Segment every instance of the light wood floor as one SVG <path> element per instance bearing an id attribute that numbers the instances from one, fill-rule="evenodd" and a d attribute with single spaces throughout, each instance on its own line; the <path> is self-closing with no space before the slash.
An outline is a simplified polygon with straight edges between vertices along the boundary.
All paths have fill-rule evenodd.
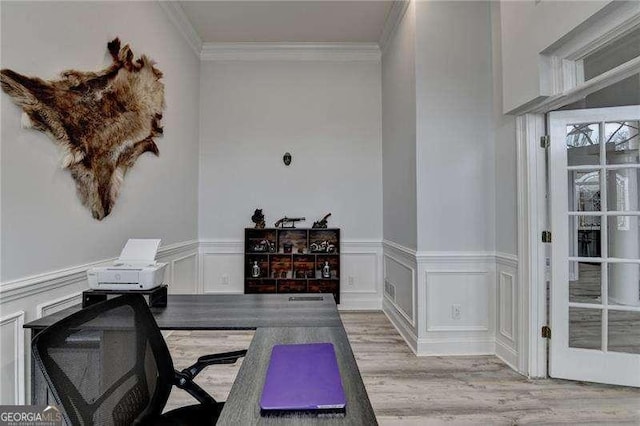
<path id="1" fill-rule="evenodd" d="M 529 380 L 516 373 L 494 356 L 446 357 L 415 357 L 383 313 L 340 313 L 371 401 L 381 425 L 409 424 L 422 425 L 447 423 L 452 424 L 629 424 L 640 425 L 640 389 L 619 387 L 558 380 Z M 184 368 L 202 354 L 248 348 L 253 332 L 176 332 L 166 338 L 177 368 Z M 239 366 L 214 366 L 202 372 L 198 379 L 202 387 L 221 400 L 225 400 Z M 168 409 L 193 402 L 188 395 L 176 388 L 169 399 Z"/>

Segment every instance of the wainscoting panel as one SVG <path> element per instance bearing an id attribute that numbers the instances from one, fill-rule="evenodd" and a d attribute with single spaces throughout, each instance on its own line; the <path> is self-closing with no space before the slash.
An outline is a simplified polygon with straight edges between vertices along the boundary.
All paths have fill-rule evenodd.
<path id="1" fill-rule="evenodd" d="M 169 288 L 169 294 L 193 294 L 199 292 L 198 277 L 198 253 L 194 252 L 181 257 L 171 260 L 171 284 Z"/>
<path id="2" fill-rule="evenodd" d="M 518 273 L 517 268 L 518 264 L 516 256 L 497 253 L 496 258 L 497 292 L 497 305 L 496 355 L 502 359 L 514 369 L 518 370 L 518 330 L 519 326 L 518 321 L 518 303 L 520 295 L 517 279 Z"/>
<path id="3" fill-rule="evenodd" d="M 495 350 L 495 309 L 496 305 L 495 256 L 493 252 L 419 252 L 417 256 L 418 272 L 421 278 L 418 289 L 418 355 L 456 355 L 493 354 Z"/>
<path id="4" fill-rule="evenodd" d="M 489 280 L 487 271 L 468 271 L 450 270 L 426 272 L 427 308 L 427 332 L 438 331 L 489 331 L 489 304 L 491 284 Z"/>
<path id="5" fill-rule="evenodd" d="M 383 310 L 389 319 L 413 351 L 417 353 L 418 348 L 417 289 L 416 273 L 417 269 L 415 250 L 402 246 L 390 241 L 383 241 L 384 271 L 384 287 Z"/>
<path id="6" fill-rule="evenodd" d="M 23 353 L 24 343 L 24 334 L 22 329 L 25 319 L 25 311 L 20 311 L 4 316 L 0 320 L 0 403 L 12 405 L 25 403 L 25 358 Z"/>
<path id="7" fill-rule="evenodd" d="M 82 292 L 76 292 L 65 296 L 39 304 L 36 308 L 36 313 L 37 319 L 54 313 L 65 309 L 72 306 L 82 303 Z"/>

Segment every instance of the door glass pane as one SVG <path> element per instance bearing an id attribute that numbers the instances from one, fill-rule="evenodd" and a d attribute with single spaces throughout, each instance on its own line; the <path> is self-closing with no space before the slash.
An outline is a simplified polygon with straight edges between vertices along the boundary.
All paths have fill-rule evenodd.
<path id="1" fill-rule="evenodd" d="M 601 211 L 600 188 L 600 171 L 581 171 L 569 170 L 569 178 L 572 186 L 569 190 L 569 211 Z"/>
<path id="2" fill-rule="evenodd" d="M 607 205 L 608 211 L 638 211 L 638 200 L 639 196 L 638 192 L 639 184 L 639 170 L 635 168 L 621 168 L 623 169 L 607 170 Z"/>
<path id="3" fill-rule="evenodd" d="M 627 353 L 640 354 L 640 312 L 630 312 L 610 310 L 608 313 L 608 350 L 612 352 L 623 352 Z"/>
<path id="4" fill-rule="evenodd" d="M 640 161 L 639 152 L 639 140 L 638 133 L 639 121 L 630 121 L 628 122 L 609 122 L 605 124 L 605 137 L 607 154 L 606 159 L 607 164 L 638 164 Z"/>
<path id="5" fill-rule="evenodd" d="M 608 257 L 628 259 L 640 259 L 640 217 L 636 216 L 627 216 L 621 215 L 619 216 L 608 216 L 608 223 L 607 235 L 608 243 Z"/>
<path id="6" fill-rule="evenodd" d="M 573 348 L 596 349 L 601 350 L 602 322 L 602 311 L 595 309 L 577 308 L 569 307 L 569 347 Z"/>
<path id="7" fill-rule="evenodd" d="M 600 237 L 601 221 L 601 216 L 569 216 L 569 257 L 601 257 L 601 241 Z"/>
<path id="8" fill-rule="evenodd" d="M 615 305 L 640 306 L 640 264 L 634 263 L 608 263 L 608 296 L 609 304 Z"/>
<path id="9" fill-rule="evenodd" d="M 583 262 L 569 261 L 569 298 L 570 302 L 597 303 L 601 303 L 601 288 L 602 264 L 596 264 Z"/>
<path id="10" fill-rule="evenodd" d="M 567 157 L 569 166 L 590 165 L 596 165 L 600 164 L 599 123 L 593 123 L 591 124 L 577 124 L 567 126 L 566 145 L 567 143 Z"/>

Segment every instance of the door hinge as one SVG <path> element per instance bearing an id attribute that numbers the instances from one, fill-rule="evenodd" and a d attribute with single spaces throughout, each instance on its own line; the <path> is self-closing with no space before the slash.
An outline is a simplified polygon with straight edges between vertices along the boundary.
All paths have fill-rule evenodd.
<path id="1" fill-rule="evenodd" d="M 551 231 L 542 231 L 542 233 L 541 238 L 543 243 L 551 243 L 552 241 L 552 236 Z"/>
<path id="2" fill-rule="evenodd" d="M 541 336 L 544 338 L 550 339 L 551 337 L 551 329 L 549 326 L 545 325 L 546 326 L 542 326 L 541 332 Z"/>
<path id="3" fill-rule="evenodd" d="M 550 139 L 549 135 L 545 135 L 540 137 L 540 147 L 545 149 L 549 147 L 550 143 Z"/>

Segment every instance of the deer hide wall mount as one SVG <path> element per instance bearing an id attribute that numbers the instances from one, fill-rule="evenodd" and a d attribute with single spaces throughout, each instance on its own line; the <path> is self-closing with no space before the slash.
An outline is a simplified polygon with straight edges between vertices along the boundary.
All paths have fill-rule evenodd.
<path id="1" fill-rule="evenodd" d="M 164 84 L 160 81 L 162 74 L 145 54 L 136 60 L 129 45 L 122 46 L 118 37 L 106 45 L 113 60 L 111 65 L 99 72 L 64 71 L 59 80 L 46 81 L 36 77 L 27 77 L 7 69 L 0 70 L 0 80 L 3 89 L 23 111 L 23 126 L 46 132 L 63 150 L 62 167 L 69 170 L 75 182 L 79 197 L 84 205 L 90 209 L 94 218 L 101 220 L 111 212 L 127 170 L 133 166 L 139 156 L 146 152 L 160 154 L 153 138 L 162 134 L 163 130 L 160 124 L 164 107 Z"/>

